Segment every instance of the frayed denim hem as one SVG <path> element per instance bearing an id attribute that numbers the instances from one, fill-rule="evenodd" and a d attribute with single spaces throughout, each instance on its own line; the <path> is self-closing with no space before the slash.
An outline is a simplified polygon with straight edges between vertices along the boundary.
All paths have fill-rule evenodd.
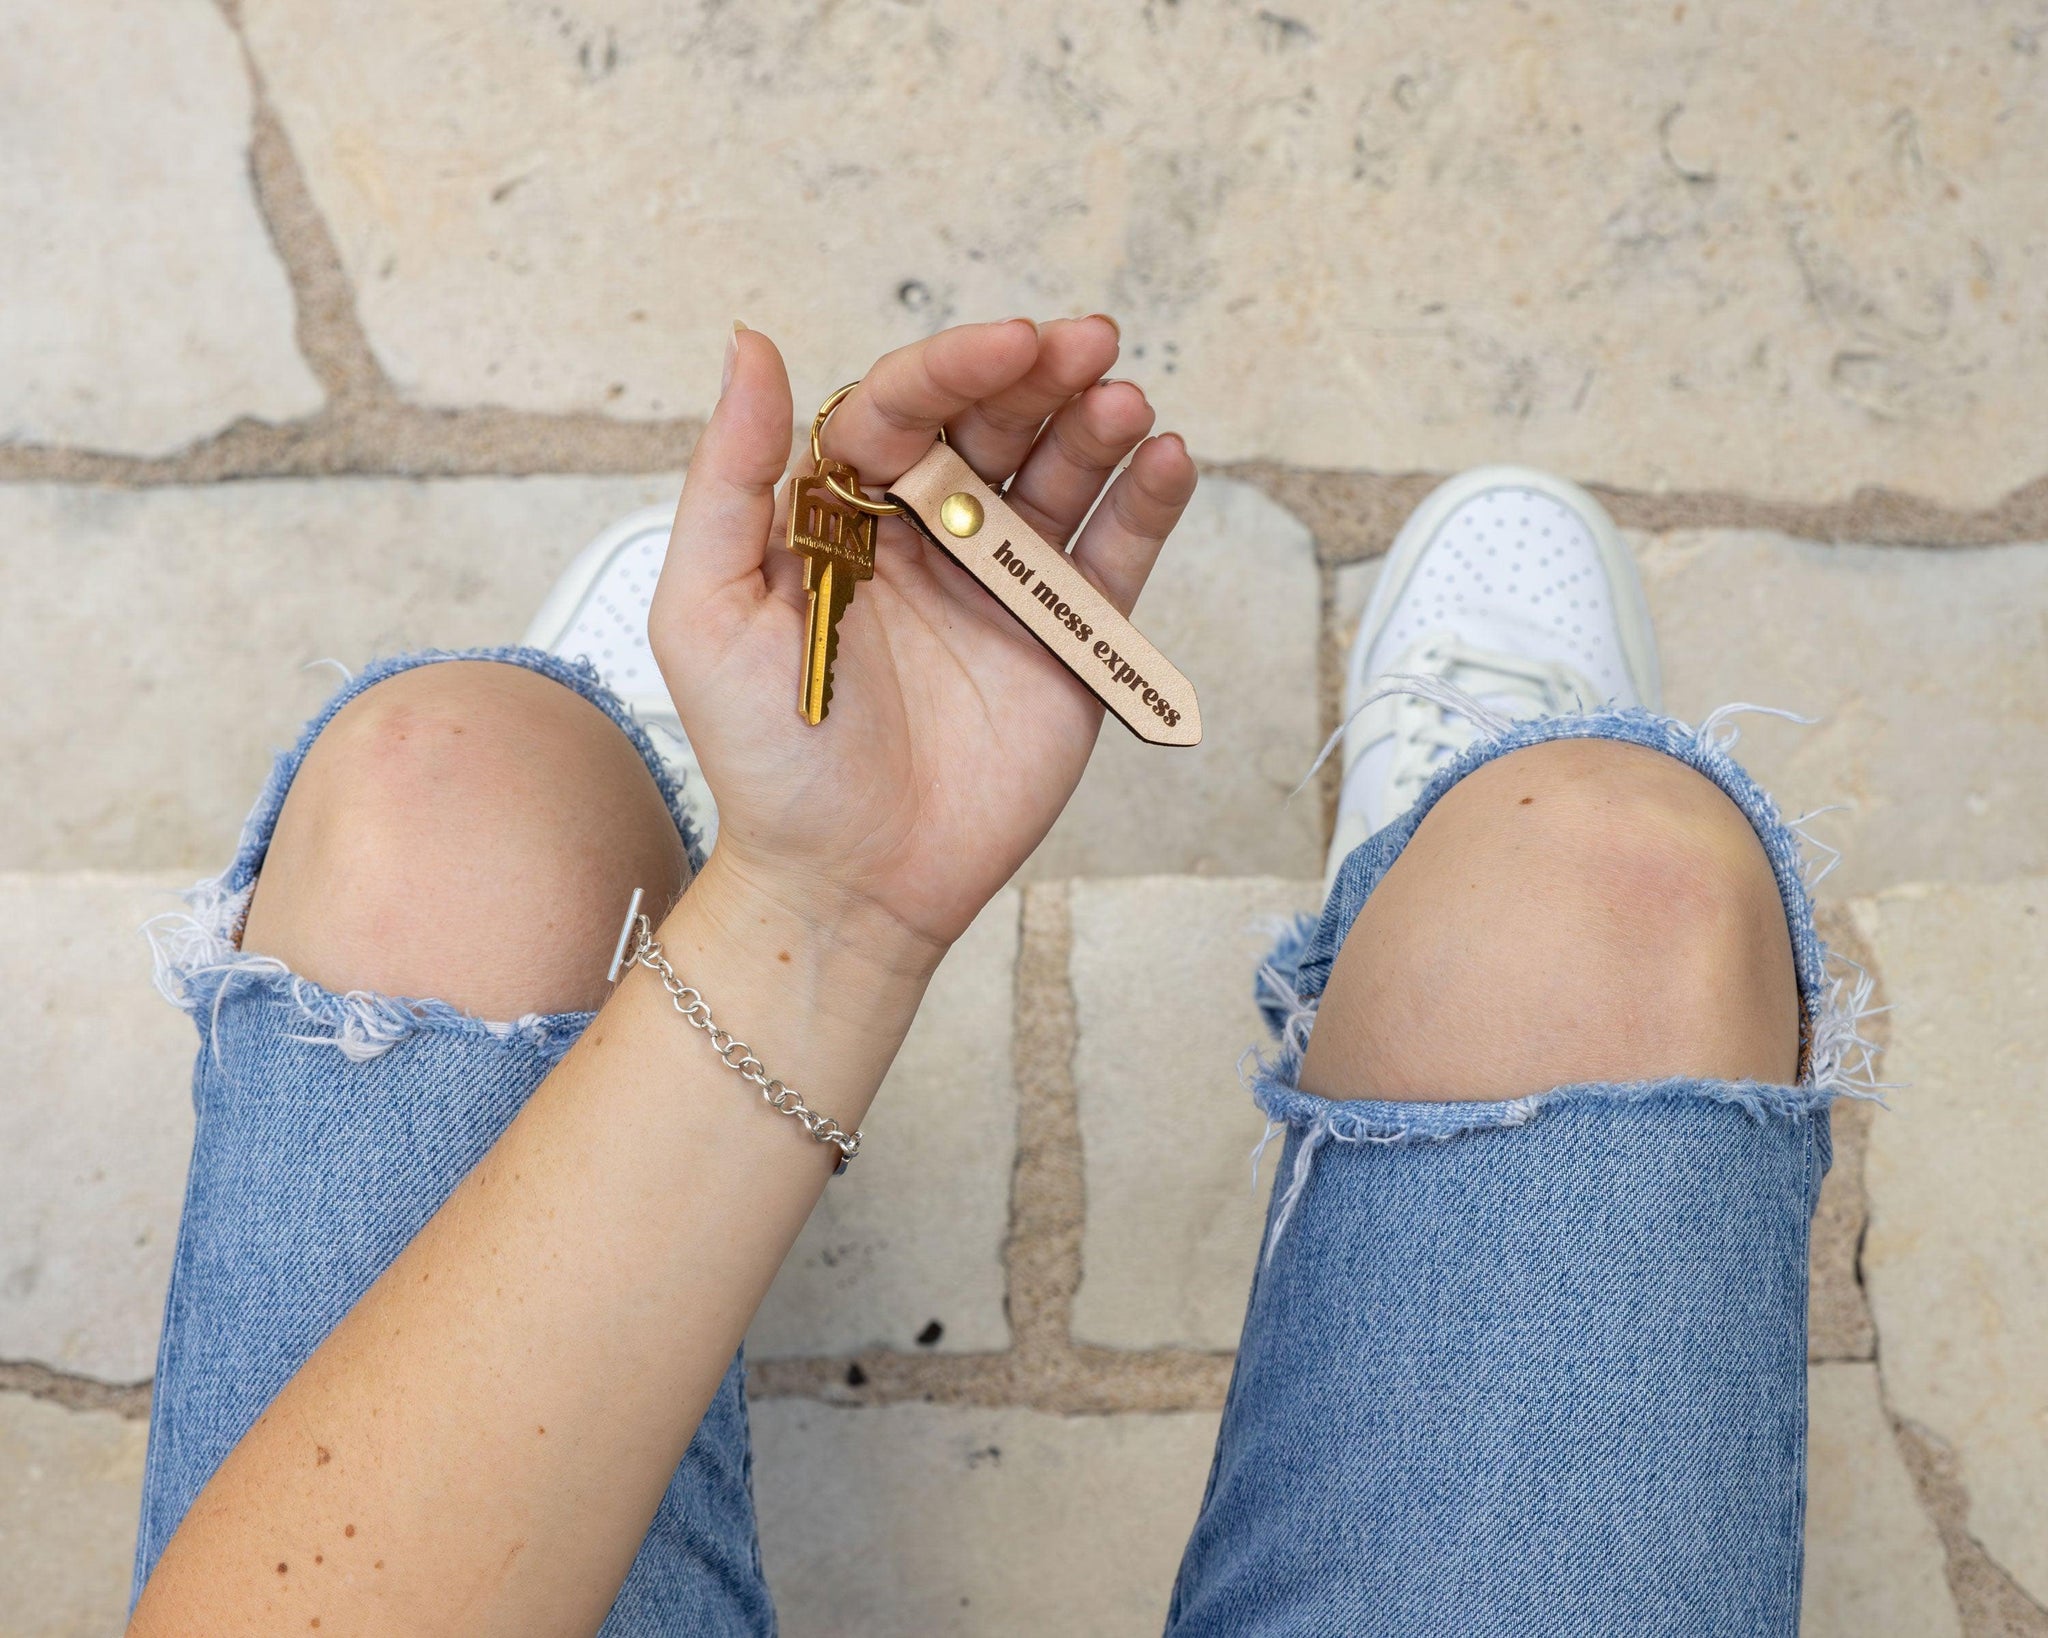
<path id="1" fill-rule="evenodd" d="M 1728 755 L 1740 735 L 1730 718 L 1747 711 L 1790 716 L 1767 707 L 1731 703 L 1694 726 L 1643 709 L 1617 709 L 1525 720 L 1506 719 L 1435 679 L 1393 679 L 1388 686 L 1428 698 L 1478 724 L 1482 736 L 1440 771 L 1409 810 L 1352 851 L 1340 868 L 1321 913 L 1284 924 L 1255 978 L 1255 997 L 1279 1048 L 1272 1057 L 1248 1048 L 1239 1074 L 1270 1125 L 1253 1155 L 1254 1170 L 1271 1140 L 1291 1126 L 1303 1133 L 1285 1190 L 1274 1209 L 1266 1256 L 1288 1225 L 1317 1152 L 1328 1142 L 1386 1145 L 1438 1142 L 1526 1125 L 1560 1104 L 1703 1100 L 1740 1106 L 1755 1120 L 1809 1118 L 1842 1096 L 1881 1100 L 1873 1044 L 1860 1031 L 1871 1012 L 1872 980 L 1859 965 L 1826 949 L 1814 925 L 1812 890 L 1840 858 L 1800 829 L 1814 814 L 1786 821 L 1768 794 Z M 1458 782 L 1491 760 L 1531 745 L 1572 738 L 1606 738 L 1662 751 L 1713 781 L 1747 817 L 1770 861 L 1790 930 L 1801 1003 L 1801 1069 L 1794 1087 L 1690 1078 L 1573 1085 L 1510 1101 L 1434 1103 L 1324 1099 L 1299 1089 L 1299 1072 L 1317 1009 L 1342 942 L 1366 900 L 1437 802 Z M 1827 857 L 1809 862 L 1805 845 Z"/>
<path id="2" fill-rule="evenodd" d="M 265 996 L 286 1007 L 309 1031 L 292 1039 L 331 1045 L 350 1062 L 367 1062 L 413 1034 L 434 1031 L 532 1047 L 551 1060 L 565 1054 L 595 1015 L 588 1012 L 531 1014 L 509 1021 L 484 1021 L 440 1000 L 384 996 L 366 991 L 335 992 L 297 975 L 275 958 L 244 953 L 239 947 L 241 927 L 287 794 L 311 746 L 339 710 L 374 685 L 404 671 L 447 661 L 487 661 L 521 666 L 563 684 L 601 710 L 629 740 L 651 773 L 685 845 L 693 873 L 702 867 L 705 852 L 678 782 L 661 759 L 646 731 L 587 660 L 566 660 L 534 647 L 510 646 L 453 651 L 432 650 L 377 660 L 347 681 L 310 721 L 293 747 L 278 754 L 266 783 L 243 827 L 234 859 L 221 875 L 200 880 L 182 893 L 187 909 L 154 916 L 142 928 L 151 948 L 156 986 L 165 999 L 193 1016 L 213 1051 L 218 1051 L 217 1015 L 231 994 Z"/>

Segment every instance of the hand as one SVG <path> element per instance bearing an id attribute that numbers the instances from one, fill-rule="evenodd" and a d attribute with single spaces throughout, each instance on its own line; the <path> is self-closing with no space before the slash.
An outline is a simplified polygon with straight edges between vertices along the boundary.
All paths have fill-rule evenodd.
<path id="1" fill-rule="evenodd" d="M 736 330 L 724 391 L 693 459 L 650 620 L 650 643 L 720 808 L 715 869 L 816 925 L 889 930 L 935 961 L 1043 838 L 1078 783 L 1104 715 L 1098 700 L 961 568 L 901 518 L 881 519 L 873 580 L 860 585 L 842 620 L 830 709 L 822 725 L 807 725 L 796 706 L 806 610 L 801 559 L 785 551 L 775 488 L 788 463 L 793 407 L 783 360 L 765 334 Z M 826 454 L 857 467 L 866 492 L 877 496 L 928 449 L 942 426 L 956 451 L 991 485 L 1013 479 L 1009 501 L 1052 542 L 1065 543 L 1126 455 L 1132 457 L 1072 550 L 1075 564 L 1119 608 L 1128 613 L 1197 482 L 1194 466 L 1178 436 L 1147 438 L 1154 413 L 1138 387 L 1101 379 L 1119 351 L 1115 325 L 1101 316 L 1034 326 L 1026 320 L 954 328 L 880 358 L 827 425 Z"/>

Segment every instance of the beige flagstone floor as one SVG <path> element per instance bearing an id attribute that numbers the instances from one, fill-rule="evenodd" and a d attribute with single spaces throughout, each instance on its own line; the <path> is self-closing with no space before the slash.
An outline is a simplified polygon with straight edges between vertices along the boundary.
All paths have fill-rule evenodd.
<path id="1" fill-rule="evenodd" d="M 154 998 L 137 923 L 225 857 L 267 760 L 331 683 L 313 661 L 514 637 L 566 556 L 614 514 L 675 492 L 736 314 L 785 344 L 803 397 L 851 376 L 874 351 L 959 317 L 1115 310 L 1127 359 L 1205 466 L 1202 495 L 1140 621 L 1202 686 L 1209 741 L 1181 757 L 1106 738 L 1071 814 L 950 958 L 870 1125 L 873 1156 L 812 1223 L 756 1327 L 754 1391 L 764 1548 L 789 1632 L 1152 1632 L 1202 1482 L 1258 1229 L 1246 1155 L 1260 1128 L 1232 1067 L 1259 1029 L 1246 982 L 1261 922 L 1312 902 L 1330 793 L 1285 799 L 1334 721 L 1338 651 L 1401 516 L 1441 475 L 1486 458 L 1541 462 L 1600 489 L 1638 550 L 1678 715 L 1745 698 L 1821 719 L 1750 726 L 1741 751 L 1791 812 L 1842 802 L 1814 828 L 1845 856 L 1822 890 L 1827 936 L 1879 977 L 1893 1108 L 1847 1110 L 1815 1240 L 1807 1633 L 1824 1638 L 2048 1636 L 2048 234 L 2048 14 L 2037 0 L 1530 6 L 1513 0 L 1250 6 L 1042 3 L 689 6 L 666 0 L 20 0 L 0 24 L 0 949 L 0 1638 L 111 1633 L 122 1623 L 157 1320 L 189 1142 L 190 1025 Z"/>

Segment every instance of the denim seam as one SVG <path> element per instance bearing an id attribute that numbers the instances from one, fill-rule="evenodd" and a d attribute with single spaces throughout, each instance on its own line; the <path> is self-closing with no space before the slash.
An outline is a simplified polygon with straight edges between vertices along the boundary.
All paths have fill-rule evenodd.
<path id="1" fill-rule="evenodd" d="M 1809 1373 L 1804 1370 L 1796 1372 L 1799 1403 L 1797 1420 L 1796 1485 L 1788 1504 L 1790 1533 L 1795 1542 L 1802 1541 L 1807 1489 L 1807 1458 L 1809 1415 Z M 1802 1152 L 1802 1209 L 1799 1213 L 1800 1267 L 1810 1267 L 1812 1222 L 1817 1199 L 1817 1182 L 1814 1171 L 1821 1126 L 1811 1125 Z M 1795 1550 L 1790 1556 L 1786 1609 L 1790 1612 L 1785 1638 L 1798 1638 L 1799 1616 L 1802 1589 L 1804 1552 Z M 1804 1360 L 1810 1351 L 1809 1303 L 1797 1304 L 1798 1356 Z"/>
<path id="2" fill-rule="evenodd" d="M 454 661 L 483 661 L 516 665 L 564 685 L 602 711 L 629 740 L 652 776 L 686 847 L 693 872 L 703 865 L 704 851 L 678 782 L 662 761 L 645 729 L 587 660 L 568 660 L 536 648 L 512 646 L 461 650 L 429 650 L 377 660 L 352 677 L 330 697 L 290 748 L 279 753 L 264 787 L 243 827 L 233 860 L 220 875 L 202 879 L 182 893 L 187 908 L 150 917 L 142 929 L 152 951 L 155 985 L 167 1001 L 192 1015 L 212 1051 L 218 1054 L 218 1013 L 231 995 L 253 993 L 286 1007 L 313 1032 L 289 1038 L 332 1047 L 352 1063 L 370 1060 L 417 1033 L 442 1032 L 531 1047 L 554 1059 L 563 1056 L 588 1025 L 592 1012 L 533 1013 L 503 1021 L 484 1020 L 438 999 L 388 996 L 368 991 L 336 992 L 292 972 L 282 960 L 241 951 L 238 940 L 255 884 L 290 787 L 317 737 L 340 710 L 380 681 L 423 666 Z"/>

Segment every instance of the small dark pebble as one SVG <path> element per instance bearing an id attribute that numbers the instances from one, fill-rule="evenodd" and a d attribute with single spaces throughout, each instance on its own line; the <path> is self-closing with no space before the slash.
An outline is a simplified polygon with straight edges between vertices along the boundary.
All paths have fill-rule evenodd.
<path id="1" fill-rule="evenodd" d="M 934 1318 L 917 1334 L 916 1341 L 918 1345 L 927 1348 L 936 1346 L 943 1336 L 944 1330 L 942 1323 Z"/>

